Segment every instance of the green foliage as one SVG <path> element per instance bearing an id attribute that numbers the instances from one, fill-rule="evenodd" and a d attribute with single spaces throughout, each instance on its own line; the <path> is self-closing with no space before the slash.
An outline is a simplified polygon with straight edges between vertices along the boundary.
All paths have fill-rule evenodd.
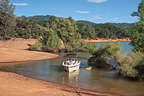
<path id="1" fill-rule="evenodd" d="M 67 51 L 69 52 L 73 51 L 73 50 L 72 46 L 69 42 L 66 46 Z"/>
<path id="2" fill-rule="evenodd" d="M 5 39 L 3 40 L 10 39 L 10 32 L 12 32 L 15 26 L 14 10 L 15 8 L 12 3 L 11 4 L 9 0 L 0 0 L 0 39 Z"/>
<path id="3" fill-rule="evenodd" d="M 88 59 L 88 61 L 89 65 L 95 67 L 95 68 L 99 68 L 106 69 L 111 67 L 111 64 L 110 64 L 108 59 L 106 58 L 101 57 L 97 58 L 96 57 L 92 57 Z"/>
<path id="4" fill-rule="evenodd" d="M 144 44 L 143 46 L 144 38 L 144 34 L 137 34 L 133 35 L 132 41 L 133 39 L 132 44 L 133 45 L 135 49 L 133 50 L 144 52 Z"/>
<path id="5" fill-rule="evenodd" d="M 120 53 L 121 49 L 122 49 L 120 44 L 114 44 L 112 43 L 110 44 L 105 47 L 106 53 L 108 56 L 113 56 L 118 53 Z"/>
<path id="6" fill-rule="evenodd" d="M 116 38 L 120 38 L 121 36 L 121 34 L 123 30 L 109 23 L 105 23 L 107 24 L 99 24 L 95 25 L 95 30 L 97 33 L 97 37 L 102 38 L 111 39 L 109 38 L 115 39 Z"/>
<path id="7" fill-rule="evenodd" d="M 140 4 L 139 5 L 138 11 L 140 19 L 142 20 L 140 21 L 144 21 L 144 6 L 143 8 L 144 4 L 144 0 L 142 0 Z"/>
<path id="8" fill-rule="evenodd" d="M 81 47 L 81 36 L 78 32 L 78 29 L 76 23 L 71 17 L 67 18 L 57 18 L 52 16 L 53 17 L 50 17 L 48 25 L 47 23 L 48 29 L 52 29 L 53 31 L 57 33 L 58 37 L 63 41 L 65 45 L 67 50 L 73 50 L 77 49 Z"/>
<path id="9" fill-rule="evenodd" d="M 81 49 L 82 49 L 82 44 L 80 43 L 82 43 L 79 39 L 79 41 L 74 40 L 70 42 L 67 42 L 66 47 L 67 51 L 77 51 Z"/>
<path id="10" fill-rule="evenodd" d="M 31 16 L 27 18 L 30 20 L 34 20 L 36 22 L 46 22 L 44 21 L 48 22 L 51 16 L 52 15 L 45 15 L 47 16 L 41 15 L 37 15 L 35 16 Z"/>
<path id="11" fill-rule="evenodd" d="M 144 52 L 144 43 L 143 45 L 144 39 L 144 29 L 143 25 L 144 27 L 144 22 L 139 22 L 138 24 L 137 22 L 137 27 L 136 31 L 131 37 L 132 42 L 131 43 L 134 47 L 136 51 L 139 51 Z"/>
<path id="12" fill-rule="evenodd" d="M 51 29 L 47 32 L 45 33 L 44 34 L 41 41 L 37 42 L 28 49 L 32 50 L 36 50 L 47 51 L 54 52 L 58 52 L 58 50 L 61 46 L 61 40 L 60 39 L 55 32 Z"/>
<path id="13" fill-rule="evenodd" d="M 135 66 L 135 70 L 136 69 L 138 73 L 138 77 L 140 80 L 144 80 L 144 56 L 143 59 Z"/>
<path id="14" fill-rule="evenodd" d="M 48 35 L 43 37 L 43 41 L 42 41 L 45 47 L 46 45 L 46 48 L 60 48 L 61 44 L 61 43 L 60 39 L 54 31 L 50 29 L 48 32 Z"/>
<path id="15" fill-rule="evenodd" d="M 17 23 L 17 28 L 15 29 L 15 33 L 11 36 L 15 37 L 27 39 L 32 38 L 36 39 L 40 38 L 43 34 L 43 31 L 47 30 L 38 24 L 34 23 L 34 21 L 30 21 L 24 17 L 21 18 L 18 18 L 16 19 Z"/>
<path id="16" fill-rule="evenodd" d="M 128 64 L 122 64 L 119 68 L 122 75 L 126 77 L 132 78 L 136 78 L 138 74 L 138 73 L 133 67 Z"/>
<path id="17" fill-rule="evenodd" d="M 144 80 L 144 70 L 143 72 L 144 68 L 144 54 L 140 52 L 133 52 L 129 54 L 124 57 L 122 57 L 124 58 L 120 60 L 119 70 L 120 74 L 124 76 L 125 77 L 133 78 L 141 80 Z"/>
<path id="18" fill-rule="evenodd" d="M 135 28 L 135 24 L 133 23 L 112 23 L 113 25 L 121 29 L 134 28 Z"/>
<path id="19" fill-rule="evenodd" d="M 85 24 L 81 23 L 77 23 L 78 27 L 78 31 L 82 36 L 82 38 L 87 38 L 96 39 L 97 37 L 97 33 L 95 31 L 94 25 Z"/>
<path id="20" fill-rule="evenodd" d="M 109 60 L 109 58 L 116 60 L 118 60 L 116 58 L 119 53 L 120 53 L 121 49 L 121 48 L 120 44 L 116 44 L 110 43 L 112 44 L 104 45 L 100 48 L 95 51 L 94 52 L 92 55 L 92 56 L 89 60 L 90 65 L 92 61 L 93 66 L 99 66 L 94 64 L 101 64 L 102 63 L 106 65 L 104 67 L 111 64 L 108 62 Z"/>
<path id="21" fill-rule="evenodd" d="M 86 43 L 86 44 L 85 48 L 88 49 L 89 53 L 95 53 L 93 52 L 97 51 L 98 48 L 99 47 L 92 43 Z"/>
<path id="22" fill-rule="evenodd" d="M 30 18 L 31 19 L 27 19 L 24 17 L 23 16 L 22 21 L 24 18 L 25 22 L 24 20 L 25 23 L 21 23 L 17 24 L 22 28 L 18 28 L 23 30 L 28 29 L 30 29 L 30 33 L 29 31 L 26 32 L 28 33 L 26 33 L 22 31 L 19 33 L 16 34 L 23 36 L 24 39 L 26 35 L 27 36 L 29 37 L 27 38 L 33 38 L 31 37 L 35 36 L 35 30 L 33 31 L 32 29 L 36 28 L 38 28 L 33 25 L 35 25 L 35 23 L 38 23 L 41 29 L 45 31 L 42 32 L 40 29 L 39 32 L 36 31 L 37 34 L 38 32 L 38 36 L 41 36 L 43 40 L 42 39 L 43 45 L 44 47 L 48 49 L 53 48 L 59 48 L 61 44 L 61 43 L 60 39 L 61 40 L 63 41 L 65 46 L 66 46 L 67 51 L 77 50 L 78 49 L 82 48 L 81 36 L 78 32 L 78 29 L 76 23 L 71 17 L 67 18 L 58 18 L 54 16 L 50 16 L 52 17 L 49 17 L 48 21 L 37 21 L 34 16 L 33 18 Z M 32 20 L 32 22 L 29 22 L 29 20 Z M 24 25 L 30 25 L 29 27 Z M 36 17 L 37 19 L 38 18 L 40 17 Z M 33 19 L 34 17 L 34 21 L 33 20 Z M 34 26 L 34 28 L 32 27 Z"/>
<path id="23" fill-rule="evenodd" d="M 61 40 L 63 40 L 65 43 L 70 42 L 77 41 L 75 40 L 79 41 L 81 38 L 80 34 L 76 31 L 78 30 L 77 27 L 76 23 L 71 17 L 67 18 L 58 18 L 50 17 L 49 26 L 50 27 L 56 32 L 57 32 L 57 33 Z"/>
<path id="24" fill-rule="evenodd" d="M 131 43 L 134 47 L 134 52 L 130 54 L 123 59 L 120 60 L 120 72 L 123 76 L 135 78 L 142 80 L 144 80 L 144 54 L 143 55 L 144 49 L 144 43 L 143 45 L 144 39 L 144 26 L 143 28 L 144 24 L 144 0 L 142 0 L 140 4 L 139 3 L 138 12 L 134 12 L 132 15 L 132 16 L 136 16 L 139 17 L 140 21 L 136 23 L 136 27 L 134 31 L 135 31 L 131 36 L 132 43 L 131 41 Z"/>
<path id="25" fill-rule="evenodd" d="M 134 12 L 130 15 L 135 16 L 136 16 L 140 18 L 140 21 L 144 21 L 144 6 L 143 8 L 144 4 L 144 0 L 142 0 L 140 4 L 139 3 L 138 11 L 136 12 Z"/>
<path id="26" fill-rule="evenodd" d="M 128 64 L 134 67 L 135 66 L 139 63 L 137 62 L 140 62 L 143 58 L 144 54 L 143 56 L 143 53 L 139 52 L 133 52 L 129 53 L 129 54 L 124 56 L 124 54 L 121 60 L 120 61 L 120 65 L 127 63 Z"/>
<path id="27" fill-rule="evenodd" d="M 137 52 L 138 51 L 144 52 L 144 43 L 143 45 L 144 39 L 144 26 L 143 28 L 144 24 L 144 6 L 143 8 L 144 4 L 144 0 L 142 0 L 140 4 L 139 3 L 138 12 L 135 12 L 131 15 L 134 16 L 138 16 L 140 19 L 140 21 L 136 23 L 136 29 L 134 33 L 133 35 L 132 33 L 131 41 L 132 39 L 132 44 Z"/>
<path id="28" fill-rule="evenodd" d="M 98 49 L 98 50 L 93 53 L 93 56 L 98 57 L 103 57 L 108 56 L 112 57 L 116 55 L 118 53 L 120 53 L 121 49 L 122 49 L 120 44 L 118 44 L 110 43 L 112 44 L 102 45 L 102 47 Z"/>
<path id="29" fill-rule="evenodd" d="M 100 24 L 92 24 L 80 22 L 77 23 L 78 26 L 78 30 L 79 32 L 82 36 L 82 38 L 88 38 L 93 39 L 102 38 L 111 39 L 122 38 L 126 38 L 130 37 L 130 35 L 132 32 L 130 27 L 126 24 L 114 24 L 110 23 Z M 122 27 L 120 26 L 124 25 L 122 26 L 127 25 L 127 27 L 125 26 L 126 27 Z"/>
<path id="30" fill-rule="evenodd" d="M 35 45 L 30 46 L 29 50 L 36 51 L 40 51 L 42 47 L 42 43 L 39 41 L 34 44 Z"/>

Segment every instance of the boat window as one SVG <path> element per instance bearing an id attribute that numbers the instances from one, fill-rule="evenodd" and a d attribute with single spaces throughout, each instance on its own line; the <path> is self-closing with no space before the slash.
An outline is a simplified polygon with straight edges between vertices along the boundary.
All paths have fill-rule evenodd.
<path id="1" fill-rule="evenodd" d="M 72 60 L 73 61 L 75 61 L 74 57 Z"/>

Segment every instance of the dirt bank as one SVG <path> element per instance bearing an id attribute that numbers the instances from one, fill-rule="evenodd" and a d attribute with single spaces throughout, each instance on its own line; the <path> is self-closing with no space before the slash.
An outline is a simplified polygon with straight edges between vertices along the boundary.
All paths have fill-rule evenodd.
<path id="1" fill-rule="evenodd" d="M 120 96 L 118 95 L 114 95 L 106 93 L 90 91 L 82 89 L 77 88 L 73 88 L 66 86 L 53 83 L 41 81 L 42 80 L 37 80 L 21 76 L 13 73 L 1 72 L 0 73 L 0 96 Z"/>
<path id="2" fill-rule="evenodd" d="M 26 50 L 29 48 L 29 45 L 33 44 L 37 41 L 33 39 L 23 40 L 25 39 L 14 39 L 12 40 L 4 41 L 0 41 L 0 64 L 7 63 L 19 62 L 24 61 L 29 61 L 38 60 L 49 59 L 58 57 L 58 55 L 57 54 L 53 54 L 44 52 L 39 52 Z"/>
<path id="3" fill-rule="evenodd" d="M 96 40 L 90 40 L 92 39 L 88 40 L 90 39 L 85 39 L 86 42 L 114 42 L 127 41 L 131 41 L 129 38 L 125 39 L 104 39 L 100 38 Z"/>

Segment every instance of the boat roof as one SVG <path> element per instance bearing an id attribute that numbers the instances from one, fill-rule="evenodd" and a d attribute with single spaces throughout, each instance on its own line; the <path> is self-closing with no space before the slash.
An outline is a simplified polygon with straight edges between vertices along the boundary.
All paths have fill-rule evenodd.
<path id="1" fill-rule="evenodd" d="M 74 56 L 77 56 L 77 54 L 73 53 L 68 53 L 70 54 L 66 54 L 66 56 L 72 56 L 70 57 Z"/>
<path id="2" fill-rule="evenodd" d="M 68 58 L 65 60 L 71 60 L 69 59 L 75 60 L 77 58 Z"/>

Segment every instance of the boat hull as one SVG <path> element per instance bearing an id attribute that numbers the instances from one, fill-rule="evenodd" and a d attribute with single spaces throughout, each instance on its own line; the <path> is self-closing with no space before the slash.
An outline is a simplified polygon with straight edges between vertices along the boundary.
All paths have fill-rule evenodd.
<path id="1" fill-rule="evenodd" d="M 80 61 L 74 61 L 76 62 L 71 62 L 71 65 L 70 63 L 69 65 L 70 62 L 63 62 L 62 66 L 63 66 L 65 71 L 68 72 L 72 72 L 80 69 Z"/>
<path id="2" fill-rule="evenodd" d="M 75 65 L 77 66 L 64 66 L 64 70 L 67 72 L 72 72 L 80 69 L 80 65 Z"/>

